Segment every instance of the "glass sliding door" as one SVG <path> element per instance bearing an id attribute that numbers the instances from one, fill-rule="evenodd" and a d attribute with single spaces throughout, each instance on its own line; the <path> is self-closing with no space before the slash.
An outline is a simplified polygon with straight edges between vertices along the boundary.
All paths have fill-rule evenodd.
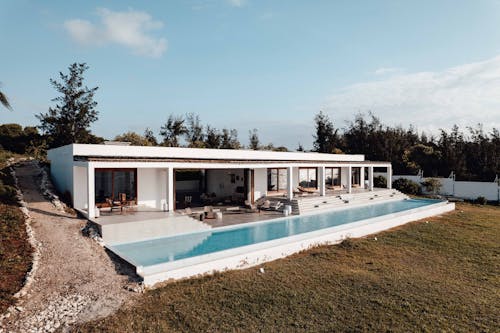
<path id="1" fill-rule="evenodd" d="M 100 170 L 96 169 L 95 172 L 95 203 L 100 204 L 105 203 L 106 198 L 113 198 L 113 176 L 112 172 L 104 172 Z"/>
<path id="2" fill-rule="evenodd" d="M 352 186 L 353 186 L 357 187 L 361 185 L 360 183 L 361 177 L 361 168 L 359 167 L 353 167 L 352 170 Z"/>
<path id="3" fill-rule="evenodd" d="M 137 169 L 95 169 L 95 199 L 96 205 L 101 206 L 106 203 L 106 199 L 112 199 L 116 200 L 120 198 L 120 194 L 125 194 L 126 200 L 137 202 Z"/>
<path id="4" fill-rule="evenodd" d="M 267 172 L 268 180 L 267 190 L 271 192 L 284 191 L 286 190 L 287 184 L 287 169 L 285 168 L 269 168 Z"/>
<path id="5" fill-rule="evenodd" d="M 299 184 L 301 187 L 308 188 L 317 188 L 317 168 L 299 168 Z"/>
<path id="6" fill-rule="evenodd" d="M 325 168 L 325 184 L 329 186 L 339 186 L 341 185 L 341 181 L 340 174 L 341 176 L 340 168 Z"/>
<path id="7" fill-rule="evenodd" d="M 116 170 L 118 171 L 114 171 L 113 180 L 114 184 L 113 189 L 113 198 L 118 198 L 120 193 L 126 194 L 127 200 L 134 199 L 136 198 L 135 187 L 135 175 L 134 171 Z"/>

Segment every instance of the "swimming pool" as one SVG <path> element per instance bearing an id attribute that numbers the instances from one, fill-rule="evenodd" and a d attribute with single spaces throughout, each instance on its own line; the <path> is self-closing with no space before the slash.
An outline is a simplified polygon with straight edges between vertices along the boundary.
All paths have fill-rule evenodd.
<path id="1" fill-rule="evenodd" d="M 294 216 L 267 221 L 250 223 L 204 231 L 131 243 L 117 244 L 110 247 L 110 249 L 137 267 L 144 267 L 180 261 L 187 259 L 214 254 L 224 251 L 246 247 L 295 236 L 307 234 L 338 226 L 415 209 L 440 203 L 440 201 L 424 199 L 408 199 L 406 200 L 388 202 L 306 216 Z"/>

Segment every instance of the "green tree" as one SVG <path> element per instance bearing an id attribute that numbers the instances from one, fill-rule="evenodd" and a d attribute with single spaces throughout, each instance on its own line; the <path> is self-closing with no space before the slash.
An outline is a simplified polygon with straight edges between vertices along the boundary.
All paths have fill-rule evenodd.
<path id="1" fill-rule="evenodd" d="M 12 108 L 6 95 L 1 91 L 0 92 L 0 104 L 1 104 L 6 108 L 10 110 L 12 110 Z"/>
<path id="2" fill-rule="evenodd" d="M 20 154 L 27 153 L 27 148 L 33 145 L 38 144 L 42 142 L 42 138 L 38 132 L 37 128 L 29 126 L 23 128 L 20 124 L 2 124 L 0 127 L 0 146 L 6 150 Z"/>
<path id="3" fill-rule="evenodd" d="M 217 129 L 209 125 L 208 124 L 206 128 L 205 141 L 205 147 L 207 148 L 216 149 L 220 148 L 221 144 L 221 135 Z"/>
<path id="4" fill-rule="evenodd" d="M 90 88 L 84 85 L 84 79 L 83 74 L 89 67 L 84 63 L 74 63 L 69 66 L 69 74 L 59 73 L 60 78 L 60 82 L 50 78 L 51 85 L 62 95 L 51 100 L 57 103 L 54 107 L 50 107 L 47 113 L 42 113 L 36 116 L 40 122 L 39 127 L 43 132 L 50 139 L 49 144 L 51 148 L 73 143 L 95 143 L 95 137 L 91 135 L 90 129 L 90 125 L 98 119 L 97 102 L 93 100 L 98 87 Z"/>
<path id="5" fill-rule="evenodd" d="M 313 146 L 314 151 L 322 153 L 332 153 L 335 148 L 339 148 L 340 144 L 339 140 L 338 131 L 339 130 L 334 127 L 333 123 L 326 114 L 321 111 L 314 117 L 315 127 L 315 132 Z"/>
<path id="6" fill-rule="evenodd" d="M 179 138 L 186 133 L 186 128 L 184 124 L 185 120 L 182 116 L 178 116 L 170 115 L 166 123 L 161 127 L 160 134 L 163 138 L 163 145 L 170 147 L 180 147 Z"/>
<path id="7" fill-rule="evenodd" d="M 126 142 L 130 142 L 131 145 L 138 146 L 152 146 L 152 144 L 146 137 L 134 132 L 130 131 L 125 133 L 124 133 L 115 137 L 114 139 L 115 141 Z"/>
<path id="8" fill-rule="evenodd" d="M 424 175 L 434 176 L 438 176 L 438 168 L 440 163 L 441 157 L 441 152 L 435 149 L 431 146 L 427 146 L 422 144 L 418 144 L 405 150 L 403 157 L 403 161 L 406 162 L 408 170 L 413 173 L 417 172 L 420 169 L 424 171 Z"/>
<path id="9" fill-rule="evenodd" d="M 204 140 L 203 127 L 200 120 L 199 116 L 193 113 L 188 113 L 186 116 L 186 123 L 187 123 L 185 132 L 186 140 L 188 144 L 188 147 L 198 148 L 202 148 L 204 145 Z"/>
<path id="10" fill-rule="evenodd" d="M 251 131 L 249 131 L 249 148 L 253 150 L 259 150 L 260 146 L 260 140 L 259 142 L 258 132 L 256 128 L 255 128 Z"/>
<path id="11" fill-rule="evenodd" d="M 158 144 L 157 140 L 152 130 L 148 127 L 145 130 L 144 134 L 144 138 L 149 142 L 149 145 L 153 146 L 157 146 Z"/>
<path id="12" fill-rule="evenodd" d="M 437 194 L 440 190 L 442 186 L 442 184 L 440 180 L 436 178 L 428 178 L 423 182 L 421 182 L 421 184 L 425 189 L 428 192 L 433 194 Z"/>
<path id="13" fill-rule="evenodd" d="M 241 145 L 238 139 L 238 134 L 236 129 L 232 129 L 230 130 L 226 128 L 225 127 L 222 131 L 221 136 L 221 143 L 220 148 L 225 149 L 240 149 Z"/>

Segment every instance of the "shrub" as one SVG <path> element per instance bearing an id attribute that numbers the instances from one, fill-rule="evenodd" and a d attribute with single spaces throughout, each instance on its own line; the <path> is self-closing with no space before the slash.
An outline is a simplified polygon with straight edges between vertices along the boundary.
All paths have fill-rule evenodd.
<path id="1" fill-rule="evenodd" d="M 483 205 L 487 204 L 487 200 L 484 196 L 480 196 L 476 198 L 475 202 L 478 204 Z"/>
<path id="2" fill-rule="evenodd" d="M 374 180 L 374 187 L 381 188 L 386 188 L 387 186 L 387 179 L 383 176 L 379 175 L 379 176 L 374 177 L 373 182 Z"/>
<path id="3" fill-rule="evenodd" d="M 0 202 L 9 205 L 16 205 L 17 203 L 17 192 L 15 188 L 15 187 L 8 185 L 3 184 L 3 183 L 0 179 Z"/>
<path id="4" fill-rule="evenodd" d="M 393 188 L 394 188 L 404 193 L 409 194 L 415 195 L 420 193 L 420 185 L 417 183 L 408 179 L 404 178 L 399 178 L 393 182 Z"/>
<path id="5" fill-rule="evenodd" d="M 438 193 L 441 188 L 442 185 L 440 180 L 436 178 L 429 178 L 420 184 L 423 186 L 424 186 L 427 192 L 435 194 Z"/>

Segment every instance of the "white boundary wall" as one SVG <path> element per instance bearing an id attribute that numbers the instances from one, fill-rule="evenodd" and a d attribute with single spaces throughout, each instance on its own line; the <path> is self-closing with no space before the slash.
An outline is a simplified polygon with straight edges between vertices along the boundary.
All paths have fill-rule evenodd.
<path id="1" fill-rule="evenodd" d="M 486 182 L 464 181 L 456 181 L 451 178 L 423 177 L 416 175 L 393 175 L 393 181 L 400 178 L 405 178 L 413 181 L 419 184 L 430 178 L 438 179 L 441 183 L 441 188 L 438 194 L 452 196 L 465 199 L 471 199 L 473 200 L 480 196 L 482 196 L 491 201 L 500 201 L 500 185 L 496 182 Z M 374 177 L 379 175 L 386 176 L 384 173 L 374 173 Z M 421 190 L 425 193 L 425 189 Z"/>
<path id="2" fill-rule="evenodd" d="M 234 269 L 244 269 L 288 256 L 315 246 L 329 244 L 336 244 L 347 238 L 362 237 L 405 224 L 409 222 L 452 211 L 456 208 L 454 203 L 441 202 L 433 205 L 421 207 L 410 210 L 368 219 L 361 221 L 319 230 L 303 234 L 237 248 L 185 259 L 146 267 L 140 266 L 136 268 L 139 275 L 143 277 L 145 286 L 151 287 L 160 282 L 170 281 L 222 271 Z M 133 264 L 131 260 L 111 247 L 110 249 L 124 259 Z"/>

